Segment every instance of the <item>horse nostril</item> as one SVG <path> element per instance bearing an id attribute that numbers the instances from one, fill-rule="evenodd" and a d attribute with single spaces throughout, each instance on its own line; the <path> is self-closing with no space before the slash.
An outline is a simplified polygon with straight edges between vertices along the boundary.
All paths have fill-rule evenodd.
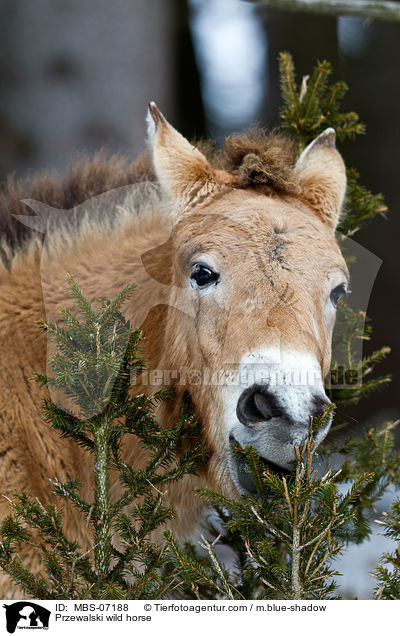
<path id="1" fill-rule="evenodd" d="M 277 406 L 274 397 L 270 394 L 266 388 L 259 385 L 254 385 L 243 392 L 238 401 L 236 411 L 239 421 L 246 425 L 253 423 L 269 420 L 274 417 L 278 417 L 282 415 L 281 411 Z"/>

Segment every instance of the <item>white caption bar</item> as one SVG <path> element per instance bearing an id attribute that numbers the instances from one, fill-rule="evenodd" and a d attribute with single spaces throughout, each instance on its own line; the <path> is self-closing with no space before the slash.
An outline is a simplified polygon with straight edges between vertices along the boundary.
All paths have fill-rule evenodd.
<path id="1" fill-rule="evenodd" d="M 187 636 L 188 630 L 211 634 L 229 630 L 229 636 L 247 636 L 249 628 L 259 633 L 298 634 L 320 633 L 326 636 L 336 636 L 340 633 L 352 633 L 352 627 L 365 636 L 375 635 L 397 624 L 400 608 L 400 601 L 182 601 L 162 600 L 150 601 L 18 601 L 5 600 L 0 603 L 0 617 L 1 633 L 19 636 L 33 636 L 30 631 L 43 632 L 43 636 L 69 634 L 76 636 L 92 634 L 105 635 L 143 634 L 147 636 L 158 636 L 166 630 L 168 634 Z"/>

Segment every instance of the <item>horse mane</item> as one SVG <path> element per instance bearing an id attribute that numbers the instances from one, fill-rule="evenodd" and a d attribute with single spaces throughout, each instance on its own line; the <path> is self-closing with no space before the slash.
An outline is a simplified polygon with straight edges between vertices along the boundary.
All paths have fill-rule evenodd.
<path id="1" fill-rule="evenodd" d="M 6 267 L 15 253 L 28 244 L 34 235 L 31 229 L 15 219 L 14 215 L 30 215 L 31 212 L 22 199 L 30 199 L 41 202 L 58 209 L 69 210 L 96 196 L 114 189 L 113 204 L 123 203 L 125 194 L 123 186 L 146 182 L 156 188 L 156 180 L 148 151 L 144 151 L 136 160 L 118 155 L 107 157 L 104 152 L 96 153 L 93 158 L 83 157 L 71 164 L 65 176 L 50 173 L 18 179 L 9 176 L 0 192 L 0 258 Z M 216 169 L 224 170 L 232 174 L 236 183 L 239 188 L 264 188 L 267 194 L 282 193 L 294 193 L 297 187 L 292 176 L 296 154 L 294 144 L 288 136 L 278 132 L 268 133 L 264 130 L 255 128 L 244 133 L 228 136 L 222 148 L 217 148 L 212 141 L 200 141 L 196 145 L 205 155 L 212 166 Z M 58 224 L 62 223 L 63 232 L 75 232 L 81 222 L 71 213 L 58 217 Z M 120 195 L 117 188 L 121 188 Z"/>
<path id="2" fill-rule="evenodd" d="M 199 149 L 203 152 L 214 167 L 231 173 L 235 178 L 236 185 L 240 188 L 249 188 L 263 186 L 269 189 L 271 194 L 275 193 L 290 194 L 299 191 L 294 179 L 294 168 L 296 157 L 296 151 L 295 144 L 289 136 L 278 131 L 269 132 L 260 128 L 252 128 L 243 133 L 236 133 L 226 138 L 222 148 L 217 148 L 208 142 L 198 144 Z"/>

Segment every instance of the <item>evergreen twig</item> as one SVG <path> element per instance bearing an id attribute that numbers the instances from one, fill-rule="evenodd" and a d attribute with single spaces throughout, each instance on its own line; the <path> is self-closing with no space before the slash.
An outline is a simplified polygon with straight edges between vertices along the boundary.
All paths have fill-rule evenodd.
<path id="1" fill-rule="evenodd" d="M 150 541 L 148 535 L 174 517 L 175 511 L 165 505 L 162 487 L 195 471 L 196 464 L 203 456 L 201 445 L 197 442 L 182 453 L 183 439 L 194 432 L 197 425 L 196 419 L 188 412 L 189 402 L 185 401 L 179 421 L 175 427 L 163 431 L 154 420 L 154 410 L 159 402 L 168 398 L 170 393 L 161 391 L 153 395 L 131 395 L 131 377 L 143 370 L 144 364 L 138 355 L 142 335 L 140 330 L 132 329 L 121 313 L 122 304 L 134 292 L 134 285 L 127 286 L 113 301 L 103 300 L 97 309 L 86 299 L 74 278 L 69 275 L 67 283 L 80 313 L 80 319 L 70 311 L 62 310 L 63 325 L 41 322 L 38 327 L 48 332 L 58 349 L 49 364 L 55 376 L 36 375 L 36 379 L 41 386 L 51 386 L 61 390 L 69 398 L 70 409 L 44 399 L 43 410 L 46 421 L 64 437 L 72 440 L 92 455 L 94 474 L 93 499 L 85 500 L 80 492 L 80 484 L 72 479 L 63 483 L 56 478 L 52 479 L 53 493 L 75 507 L 92 532 L 92 542 L 88 549 L 65 537 L 63 513 L 52 505 L 45 505 L 23 493 L 16 493 L 10 501 L 11 513 L 3 521 L 0 531 L 0 565 L 27 595 L 40 598 L 147 598 L 164 596 L 175 584 L 175 572 L 163 577 L 160 572 L 166 548 Z M 135 470 L 123 461 L 120 450 L 126 436 L 133 436 L 149 451 L 149 462 L 145 468 Z M 42 559 L 43 568 L 40 574 L 32 572 L 20 561 L 19 552 L 25 543 L 33 546 Z M 121 493 L 114 501 L 111 497 L 110 478 L 111 468 L 120 475 Z M 112 539 L 114 534 L 120 547 L 114 547 Z"/>

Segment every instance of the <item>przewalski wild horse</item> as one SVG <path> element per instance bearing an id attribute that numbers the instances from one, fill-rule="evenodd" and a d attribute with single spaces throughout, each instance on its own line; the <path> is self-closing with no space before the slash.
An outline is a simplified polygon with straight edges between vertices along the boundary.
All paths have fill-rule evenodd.
<path id="1" fill-rule="evenodd" d="M 169 489 L 168 496 L 178 515 L 171 528 L 183 539 L 194 536 L 204 513 L 203 503 L 194 491 L 206 486 L 232 496 L 252 487 L 251 480 L 230 452 L 231 444 L 252 445 L 269 464 L 286 469 L 294 457 L 294 448 L 307 434 L 310 415 L 321 413 L 327 402 L 323 381 L 329 369 L 336 305 L 347 286 L 347 269 L 334 235 L 346 188 L 344 164 L 335 147 L 335 132 L 330 128 L 315 139 L 297 159 L 290 140 L 281 135 L 267 135 L 259 131 L 229 138 L 221 152 L 204 147 L 204 154 L 180 135 L 152 103 L 149 108 L 149 153 L 134 164 L 116 157 L 107 161 L 100 157 L 78 164 L 63 181 L 46 176 L 24 183 L 9 182 L 2 196 L 3 262 L 0 272 L 0 327 L 2 347 L 0 409 L 1 431 L 0 493 L 9 495 L 14 488 L 25 489 L 42 500 L 49 500 L 47 477 L 77 477 L 87 491 L 92 487 L 92 470 L 79 449 L 44 425 L 40 407 L 43 391 L 28 379 L 46 367 L 46 341 L 34 323 L 42 317 L 58 320 L 58 307 L 70 304 L 65 284 L 65 272 L 73 273 L 89 298 L 114 297 L 126 283 L 136 279 L 138 290 L 124 312 L 134 325 L 142 324 L 145 333 L 144 354 L 150 368 L 175 388 L 175 398 L 164 404 L 158 415 L 163 426 L 176 422 L 184 392 L 188 391 L 202 423 L 204 440 L 210 452 L 209 462 L 198 476 L 189 476 Z M 27 214 L 27 206 L 19 201 L 29 196 L 28 205 L 43 215 L 43 202 L 60 210 L 54 215 L 48 214 L 48 230 L 43 250 L 37 234 L 22 237 L 25 227 L 12 221 L 11 214 Z M 85 544 L 87 530 L 72 509 L 66 513 L 66 532 Z M 132 445 L 126 453 L 135 468 L 146 463 L 145 450 Z M 150 372 L 134 390 L 153 390 Z M 38 567 L 33 552 L 23 556 L 30 567 Z M 317 434 L 320 442 L 327 434 L 328 426 Z M 221 373 L 227 371 L 227 381 L 220 381 Z M 141 181 L 141 187 L 123 187 Z M 5 500 L 0 513 L 9 511 Z M 0 592 L 3 597 L 8 593 L 4 585 Z"/>

